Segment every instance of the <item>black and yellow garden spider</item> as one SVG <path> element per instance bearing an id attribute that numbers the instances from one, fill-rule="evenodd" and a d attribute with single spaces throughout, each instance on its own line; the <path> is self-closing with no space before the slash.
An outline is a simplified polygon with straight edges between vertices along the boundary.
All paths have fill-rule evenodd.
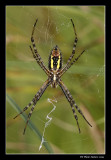
<path id="1" fill-rule="evenodd" d="M 49 69 L 46 68 L 36 48 L 33 35 L 34 35 L 35 28 L 38 20 L 37 18 L 36 20 L 33 27 L 31 38 L 31 40 L 33 48 L 30 46 L 31 51 L 36 61 L 44 71 L 47 74 L 48 78 L 44 83 L 40 89 L 33 98 L 31 102 L 16 116 L 15 115 L 14 119 L 24 112 L 25 111 L 32 105 L 32 107 L 28 115 L 27 121 L 25 126 L 23 134 L 25 134 L 25 131 L 29 120 L 31 116 L 36 104 L 43 94 L 44 92 L 50 84 L 54 89 L 58 85 L 60 86 L 64 94 L 71 106 L 74 116 L 76 120 L 79 131 L 80 134 L 80 129 L 78 121 L 78 118 L 76 114 L 75 109 L 75 107 L 78 111 L 90 126 L 92 127 L 92 126 L 87 120 L 80 109 L 79 108 L 75 102 L 75 101 L 67 88 L 64 84 L 61 79 L 61 76 L 77 61 L 84 52 L 86 50 L 83 50 L 81 54 L 71 62 L 71 61 L 73 58 L 75 53 L 76 45 L 78 40 L 76 31 L 75 26 L 72 19 L 71 20 L 73 26 L 75 37 L 72 53 L 69 58 L 65 66 L 62 69 L 62 56 L 61 52 L 58 47 L 57 45 L 53 48 L 49 56 L 49 62 L 48 67 Z"/>

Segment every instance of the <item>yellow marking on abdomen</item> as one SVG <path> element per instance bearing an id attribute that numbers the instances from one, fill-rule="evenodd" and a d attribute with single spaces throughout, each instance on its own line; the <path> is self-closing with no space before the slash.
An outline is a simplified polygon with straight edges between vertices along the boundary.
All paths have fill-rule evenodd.
<path id="1" fill-rule="evenodd" d="M 52 60 L 53 56 L 51 54 L 51 70 L 53 67 L 53 58 Z"/>
<path id="2" fill-rule="evenodd" d="M 57 62 L 57 69 L 59 69 L 60 65 L 60 56 L 59 54 L 59 58 Z"/>

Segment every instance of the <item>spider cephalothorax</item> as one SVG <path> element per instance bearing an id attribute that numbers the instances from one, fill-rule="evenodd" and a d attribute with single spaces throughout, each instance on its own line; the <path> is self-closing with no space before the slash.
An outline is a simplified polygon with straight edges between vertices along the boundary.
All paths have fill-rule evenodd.
<path id="1" fill-rule="evenodd" d="M 25 131 L 29 120 L 36 104 L 48 86 L 50 85 L 54 88 L 58 85 L 59 85 L 68 101 L 69 102 L 73 112 L 75 118 L 78 126 L 79 131 L 80 133 L 80 126 L 79 128 L 78 118 L 76 114 L 75 109 L 79 110 L 78 111 L 90 126 L 92 127 L 90 123 L 87 120 L 84 115 L 75 102 L 75 101 L 67 88 L 64 84 L 61 79 L 61 76 L 75 63 L 84 52 L 84 49 L 81 53 L 77 58 L 73 59 L 73 58 L 75 54 L 76 45 L 78 40 L 77 35 L 75 28 L 75 26 L 71 18 L 71 21 L 73 26 L 75 37 L 75 39 L 73 47 L 72 53 L 69 58 L 65 66 L 62 69 L 62 55 L 60 50 L 57 45 L 53 48 L 49 56 L 49 62 L 48 67 L 49 69 L 46 68 L 36 48 L 35 42 L 34 41 L 34 37 L 33 37 L 35 29 L 38 19 L 37 19 L 34 24 L 31 37 L 31 40 L 33 48 L 30 46 L 31 51 L 36 61 L 39 65 L 44 71 L 47 74 L 48 78 L 44 83 L 40 89 L 35 95 L 30 103 L 15 117 L 14 118 L 14 119 L 24 112 L 26 110 L 32 105 L 31 111 L 29 113 L 25 128 L 23 133 L 25 134 Z"/>

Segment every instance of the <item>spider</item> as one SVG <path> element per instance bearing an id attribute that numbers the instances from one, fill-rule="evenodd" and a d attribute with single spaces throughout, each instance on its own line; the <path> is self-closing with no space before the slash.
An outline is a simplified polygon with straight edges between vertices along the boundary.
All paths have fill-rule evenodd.
<path id="1" fill-rule="evenodd" d="M 75 101 L 67 88 L 64 84 L 62 80 L 61 79 L 62 75 L 77 61 L 84 52 L 86 50 L 83 50 L 77 58 L 76 58 L 71 62 L 74 56 L 77 43 L 78 40 L 76 31 L 74 23 L 72 19 L 71 20 L 74 31 L 75 36 L 75 40 L 74 41 L 72 53 L 69 58 L 65 66 L 62 69 L 62 54 L 60 50 L 57 45 L 53 48 L 49 56 L 49 58 L 48 69 L 47 69 L 42 60 L 40 55 L 39 55 L 37 50 L 36 47 L 34 40 L 34 33 L 36 25 L 38 21 L 38 19 L 36 19 L 35 23 L 34 23 L 32 31 L 31 38 L 32 47 L 30 46 L 29 46 L 34 58 L 39 65 L 41 67 L 48 77 L 48 78 L 44 83 L 40 89 L 35 95 L 32 100 L 19 114 L 14 117 L 14 119 L 16 118 L 25 111 L 32 105 L 32 107 L 28 115 L 28 116 L 25 127 L 23 133 L 24 135 L 25 133 L 26 128 L 31 116 L 36 104 L 39 100 L 49 85 L 50 85 L 54 88 L 56 88 L 58 84 L 62 90 L 72 109 L 72 111 L 76 120 L 79 132 L 79 133 L 81 132 L 80 129 L 78 121 L 77 113 L 76 115 L 75 109 L 75 107 L 78 111 L 89 125 L 92 127 L 92 126 L 85 117 L 84 115 L 75 102 Z"/>

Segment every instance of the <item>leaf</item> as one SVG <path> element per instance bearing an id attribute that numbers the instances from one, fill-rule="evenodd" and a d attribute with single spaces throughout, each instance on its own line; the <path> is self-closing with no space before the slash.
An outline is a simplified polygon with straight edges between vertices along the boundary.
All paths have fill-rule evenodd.
<path id="1" fill-rule="evenodd" d="M 6 95 L 6 99 L 15 110 L 19 113 L 21 112 L 21 109 L 20 108 L 12 98 L 7 94 Z M 36 127 L 35 126 L 31 121 L 31 119 L 28 123 L 29 127 L 33 130 L 40 139 L 41 140 L 42 140 L 42 136 L 38 128 Z M 48 143 L 43 143 L 43 144 L 49 153 L 53 153 L 53 151 L 51 147 Z M 21 115 L 21 116 L 25 122 L 27 121 L 27 117 L 25 113 L 24 113 L 22 114 Z"/>

